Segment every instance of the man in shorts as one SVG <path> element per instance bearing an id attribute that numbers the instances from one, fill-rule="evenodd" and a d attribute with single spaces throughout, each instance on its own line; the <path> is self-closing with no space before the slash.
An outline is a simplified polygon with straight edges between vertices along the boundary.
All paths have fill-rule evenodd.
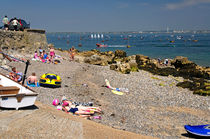
<path id="1" fill-rule="evenodd" d="M 7 16 L 5 14 L 5 16 L 2 21 L 4 25 L 4 29 L 7 30 L 8 30 L 8 25 L 9 21 Z"/>

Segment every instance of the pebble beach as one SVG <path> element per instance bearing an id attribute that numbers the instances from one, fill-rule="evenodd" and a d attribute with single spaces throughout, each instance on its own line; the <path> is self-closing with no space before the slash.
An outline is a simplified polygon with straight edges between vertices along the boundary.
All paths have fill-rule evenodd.
<path id="1" fill-rule="evenodd" d="M 129 74 L 123 74 L 109 69 L 109 66 L 99 66 L 82 63 L 78 63 L 74 61 L 69 61 L 67 53 L 58 51 L 55 53 L 59 55 L 63 58 L 59 64 L 48 64 L 35 61 L 31 61 L 31 64 L 28 69 L 27 76 L 31 75 L 34 71 L 38 77 L 45 73 L 54 73 L 60 76 L 62 80 L 62 84 L 61 88 L 54 88 L 34 87 L 33 89 L 39 93 L 37 100 L 44 104 L 54 107 L 52 104 L 54 98 L 60 99 L 64 96 L 78 102 L 93 102 L 94 106 L 99 106 L 103 112 L 101 115 L 102 119 L 94 119 L 93 121 L 118 129 L 133 132 L 139 134 L 162 138 L 183 138 L 187 137 L 186 132 L 184 129 L 184 125 L 189 124 L 193 125 L 200 124 L 210 124 L 210 96 L 204 96 L 194 95 L 192 91 L 182 88 L 176 86 L 177 83 L 184 80 L 182 77 L 176 78 L 172 76 L 162 76 L 154 75 L 146 71 L 140 70 L 137 72 L 132 72 Z M 110 89 L 105 87 L 105 79 L 108 79 L 113 87 L 122 88 L 128 88 L 130 92 L 126 92 L 122 95 L 113 94 Z M 25 65 L 22 63 L 10 62 L 9 66 L 16 66 L 18 71 L 24 71 Z M 2 73 L 7 74 L 7 72 L 1 70 Z"/>

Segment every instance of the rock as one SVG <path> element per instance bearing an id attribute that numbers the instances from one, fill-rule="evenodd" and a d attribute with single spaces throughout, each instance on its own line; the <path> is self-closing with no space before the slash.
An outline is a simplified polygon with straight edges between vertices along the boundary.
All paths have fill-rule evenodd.
<path id="1" fill-rule="evenodd" d="M 210 90 L 203 90 L 202 89 L 194 91 L 194 94 L 197 94 L 206 96 L 210 96 Z"/>
<path id="2" fill-rule="evenodd" d="M 200 66 L 197 65 L 191 61 L 189 61 L 186 57 L 178 56 L 170 63 L 178 70 L 180 76 L 182 76 L 186 78 L 190 78 L 195 77 L 199 78 L 210 79 L 210 68 L 204 68 Z"/>
<path id="3" fill-rule="evenodd" d="M 115 57 L 118 58 L 122 58 L 126 57 L 126 52 L 122 50 L 116 50 L 115 53 Z"/>
<path id="4" fill-rule="evenodd" d="M 129 64 L 130 63 L 122 63 L 124 64 L 111 65 L 110 68 L 112 70 L 118 71 L 124 74 L 129 74 L 131 72 L 131 68 Z"/>
<path id="5" fill-rule="evenodd" d="M 136 62 L 132 61 L 130 62 L 129 63 L 130 67 L 132 72 L 138 72 L 139 68 L 138 70 L 138 64 Z"/>
<path id="6" fill-rule="evenodd" d="M 138 64 L 138 68 L 140 68 L 140 69 L 144 67 L 145 67 L 149 60 L 149 57 L 148 56 L 140 55 L 136 55 L 136 63 Z"/>
<path id="7" fill-rule="evenodd" d="M 85 57 L 79 55 L 75 55 L 74 60 L 79 63 L 84 63 L 85 59 Z"/>
<path id="8" fill-rule="evenodd" d="M 116 70 L 118 66 L 113 64 L 114 65 L 110 65 L 110 69 L 112 70 Z"/>

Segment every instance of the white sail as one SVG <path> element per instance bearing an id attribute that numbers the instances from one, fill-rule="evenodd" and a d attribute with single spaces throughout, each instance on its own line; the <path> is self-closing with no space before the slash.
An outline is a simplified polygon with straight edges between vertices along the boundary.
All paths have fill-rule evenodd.
<path id="1" fill-rule="evenodd" d="M 98 33 L 97 38 L 100 38 L 100 35 Z"/>
<path id="2" fill-rule="evenodd" d="M 92 39 L 94 37 L 92 33 L 91 36 Z"/>
<path id="3" fill-rule="evenodd" d="M 96 34 L 94 34 L 94 38 L 97 38 Z"/>
<path id="4" fill-rule="evenodd" d="M 105 35 L 101 34 L 101 38 L 104 38 L 104 36 Z"/>

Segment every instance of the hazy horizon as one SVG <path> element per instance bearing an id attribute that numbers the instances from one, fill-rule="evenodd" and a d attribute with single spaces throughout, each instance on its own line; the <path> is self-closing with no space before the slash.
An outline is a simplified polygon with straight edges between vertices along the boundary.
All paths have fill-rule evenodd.
<path id="1" fill-rule="evenodd" d="M 150 30 L 157 31 L 164 30 L 168 27 L 172 30 L 210 30 L 210 0 L 158 0 L 160 1 L 152 0 L 149 1 L 145 0 L 108 0 L 104 1 L 92 0 L 80 0 L 76 1 L 72 0 L 38 0 L 34 1 L 30 0 L 11 0 L 9 1 L 2 1 L 0 6 L 1 20 L 6 15 L 10 18 L 16 17 L 21 18 L 31 23 L 31 28 L 38 29 L 43 29 L 49 32 L 116 32 L 139 31 L 145 31 Z"/>

